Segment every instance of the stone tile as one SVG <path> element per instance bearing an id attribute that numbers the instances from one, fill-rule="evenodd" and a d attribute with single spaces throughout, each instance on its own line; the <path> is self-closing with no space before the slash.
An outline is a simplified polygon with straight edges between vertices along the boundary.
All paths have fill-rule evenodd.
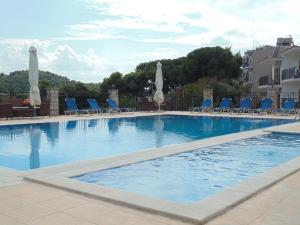
<path id="1" fill-rule="evenodd" d="M 17 197 L 12 197 L 7 199 L 1 200 L 0 209 L 0 213 L 1 213 L 13 210 L 24 207 L 29 206 L 31 203 L 25 200 L 21 199 Z"/>
<path id="2" fill-rule="evenodd" d="M 141 225 L 139 224 L 146 225 L 166 225 L 166 223 L 162 223 L 162 222 L 150 219 L 146 220 L 142 218 L 139 218 L 138 220 L 133 223 L 133 225 Z M 177 223 L 175 222 L 171 225 L 177 225 Z"/>
<path id="3" fill-rule="evenodd" d="M 83 221 L 65 213 L 57 212 L 59 213 L 55 213 L 45 216 L 44 216 L 35 220 L 29 221 L 25 224 L 32 225 L 81 225 L 85 222 Z"/>
<path id="4" fill-rule="evenodd" d="M 294 219 L 296 218 L 285 217 L 270 215 L 264 215 L 256 220 L 252 223 L 249 225 L 298 225 L 300 224 L 300 220 Z"/>
<path id="5" fill-rule="evenodd" d="M 54 189 L 50 189 L 46 188 L 48 189 L 43 190 L 27 192 L 27 193 L 19 195 L 19 198 L 34 203 L 42 202 L 48 200 L 55 199 L 67 195 L 67 192 L 65 192 L 58 190 Z"/>
<path id="6" fill-rule="evenodd" d="M 3 225 L 24 225 L 7 216 L 0 214 L 0 224 Z"/>
<path id="7" fill-rule="evenodd" d="M 78 206 L 80 206 L 88 202 L 88 198 L 87 200 L 85 200 L 82 198 L 70 195 L 67 195 L 44 201 L 40 202 L 39 204 L 50 208 L 55 210 L 60 211 L 64 210 Z"/>
<path id="8" fill-rule="evenodd" d="M 234 210 L 229 211 L 223 215 L 215 219 L 209 223 L 207 224 L 210 225 L 234 225 L 247 225 L 256 220 L 260 215 L 259 210 L 250 212 L 246 210 L 236 209 L 232 209 Z"/>
<path id="9" fill-rule="evenodd" d="M 97 225 L 95 223 L 91 223 L 86 221 L 84 221 L 78 225 Z"/>
<path id="10" fill-rule="evenodd" d="M 42 206 L 40 206 L 35 204 L 31 204 L 27 206 L 29 207 L 24 207 L 14 210 L 9 211 L 4 213 L 6 215 L 12 218 L 21 223 L 26 223 L 26 222 L 34 220 L 50 214 L 55 212 L 55 211 L 49 208 Z"/>
<path id="11" fill-rule="evenodd" d="M 92 223 L 96 223 L 96 224 L 104 220 L 110 213 L 112 211 L 111 208 L 108 208 L 100 204 L 91 203 L 80 206 L 72 208 L 64 211 L 64 212 L 69 214 L 80 219 L 85 220 Z"/>
<path id="12" fill-rule="evenodd" d="M 295 174 L 294 175 L 287 178 L 286 181 L 287 187 L 294 189 L 300 189 L 300 174 L 299 172 Z"/>
<path id="13" fill-rule="evenodd" d="M 60 191 L 58 190 L 56 191 L 55 189 L 44 186 L 31 183 L 22 183 L 12 186 L 1 187 L 0 190 L 0 199 L 8 198 L 23 195 L 30 194 L 34 194 L 38 192 L 45 191 L 54 192 L 58 193 Z"/>
<path id="14" fill-rule="evenodd" d="M 288 201 L 287 203 L 283 204 L 280 205 L 275 208 L 269 212 L 269 214 L 277 216 L 292 218 L 297 219 L 299 222 L 300 225 L 300 208 L 299 206 L 297 207 L 292 206 Z"/>
<path id="15" fill-rule="evenodd" d="M 143 213 L 142 217 L 144 218 L 144 221 L 157 221 L 164 224 L 171 225 L 175 224 L 178 225 L 189 225 L 189 223 L 173 219 L 163 216 L 151 214 L 149 213 Z"/>

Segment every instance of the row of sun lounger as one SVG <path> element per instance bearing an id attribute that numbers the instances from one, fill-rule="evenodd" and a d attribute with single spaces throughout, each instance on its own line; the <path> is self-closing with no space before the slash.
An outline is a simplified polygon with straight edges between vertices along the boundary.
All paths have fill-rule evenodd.
<path id="1" fill-rule="evenodd" d="M 211 99 L 204 99 L 200 107 L 194 107 L 191 111 L 198 112 L 223 112 L 244 113 L 259 113 L 268 112 L 277 114 L 285 114 L 283 113 L 290 114 L 297 113 L 297 109 L 295 108 L 296 104 L 295 100 L 293 99 L 287 99 L 283 104 L 281 108 L 273 110 L 272 108 L 273 102 L 271 98 L 266 98 L 262 100 L 261 100 L 259 108 L 252 109 L 252 101 L 250 98 L 246 98 L 242 99 L 240 103 L 240 107 L 236 108 L 231 108 L 231 98 L 223 98 L 220 103 L 218 108 L 213 108 L 213 103 Z"/>
<path id="2" fill-rule="evenodd" d="M 132 112 L 136 110 L 133 108 L 119 108 L 116 103 L 113 99 L 107 99 L 107 102 L 109 106 L 109 108 L 104 108 L 95 100 L 97 99 L 87 99 L 87 102 L 89 106 L 89 108 L 85 109 L 79 109 L 76 102 L 75 98 L 66 98 L 65 100 L 67 108 L 65 111 L 65 113 L 66 115 L 71 114 L 76 114 L 95 113 L 102 113 L 121 112 Z"/>

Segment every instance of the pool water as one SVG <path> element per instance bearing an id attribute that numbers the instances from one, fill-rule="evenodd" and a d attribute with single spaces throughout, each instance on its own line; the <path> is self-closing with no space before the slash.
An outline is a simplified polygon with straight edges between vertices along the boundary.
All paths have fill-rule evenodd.
<path id="1" fill-rule="evenodd" d="M 34 169 L 54 165 L 109 156 L 117 155 L 144 150 L 148 148 L 153 148 L 171 144 L 177 144 L 204 138 L 248 130 L 273 126 L 288 123 L 293 121 L 287 120 L 254 119 L 219 117 L 185 116 L 150 116 L 148 117 L 114 118 L 110 119 L 85 120 L 64 122 L 6 126 L 0 126 L 0 166 L 23 170 Z"/>
<path id="2" fill-rule="evenodd" d="M 182 203 L 192 203 L 203 199 L 218 192 L 227 187 L 230 187 L 252 176 L 256 175 L 296 157 L 300 156 L 300 136 L 293 135 L 271 134 L 228 143 L 156 159 L 108 170 L 93 172 L 74 178 L 82 181 L 116 188 L 140 194 Z"/>

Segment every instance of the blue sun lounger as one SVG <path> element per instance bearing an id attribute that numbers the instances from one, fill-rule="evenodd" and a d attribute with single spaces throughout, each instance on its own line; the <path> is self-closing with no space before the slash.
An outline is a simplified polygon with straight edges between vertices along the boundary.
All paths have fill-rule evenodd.
<path id="1" fill-rule="evenodd" d="M 105 111 L 105 109 L 104 109 L 100 106 L 96 100 L 97 99 L 87 99 L 87 101 L 89 105 L 89 111 L 93 113 L 101 113 Z"/>
<path id="2" fill-rule="evenodd" d="M 65 115 L 70 114 L 78 114 L 89 113 L 89 110 L 85 109 L 78 109 L 77 104 L 75 98 L 71 98 L 67 97 L 69 98 L 65 98 L 66 106 L 67 106 L 67 110 L 65 110 Z"/>
<path id="3" fill-rule="evenodd" d="M 253 111 L 251 112 L 256 113 L 268 112 L 272 110 L 272 106 L 273 102 L 271 98 L 266 98 L 262 100 L 261 99 L 260 106 L 260 107 L 256 109 L 251 110 Z"/>
<path id="4" fill-rule="evenodd" d="M 278 109 L 277 109 L 273 111 L 275 114 L 278 113 L 285 114 L 283 113 L 289 114 L 296 113 L 296 108 L 295 110 L 296 102 L 294 99 L 287 99 L 283 104 L 282 108 Z"/>
<path id="5" fill-rule="evenodd" d="M 216 108 L 215 107 L 214 112 L 228 112 L 230 111 L 231 103 L 231 98 L 222 98 L 221 102 L 220 103 L 219 108 Z"/>
<path id="6" fill-rule="evenodd" d="M 249 98 L 245 98 L 243 99 L 242 99 L 240 103 L 240 107 L 238 108 L 234 108 L 233 111 L 234 112 L 240 113 L 251 112 L 252 104 L 252 100 Z"/>
<path id="7" fill-rule="evenodd" d="M 201 106 L 199 107 L 197 107 L 193 108 L 194 113 L 196 111 L 201 112 L 206 111 L 210 111 L 212 107 L 212 100 L 210 99 L 204 99 L 202 102 Z"/>
<path id="8" fill-rule="evenodd" d="M 109 98 L 108 100 L 107 98 L 107 102 L 109 106 L 108 112 L 132 112 L 136 110 L 132 108 L 119 108 L 116 103 L 113 99 Z"/>

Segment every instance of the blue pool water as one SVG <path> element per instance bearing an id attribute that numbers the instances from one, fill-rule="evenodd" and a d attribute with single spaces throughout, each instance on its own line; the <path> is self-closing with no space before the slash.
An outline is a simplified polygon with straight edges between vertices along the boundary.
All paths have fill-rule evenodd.
<path id="1" fill-rule="evenodd" d="M 252 176 L 256 175 L 293 158 L 300 156 L 300 136 L 293 135 L 271 134 L 228 143 L 193 151 L 142 162 L 118 168 L 90 173 L 74 178 L 86 182 L 104 185 L 124 190 L 158 198 L 184 203 L 191 203 L 205 198 L 218 192 L 226 187 L 232 186 Z"/>
<path id="2" fill-rule="evenodd" d="M 111 119 L 87 120 L 38 124 L 6 126 L 0 126 L 0 166 L 23 170 L 33 169 L 53 165 L 115 155 L 144 150 L 148 148 L 160 147 L 164 145 L 181 143 L 209 137 L 265 127 L 287 123 L 292 121 L 284 120 L 224 118 L 185 116 L 153 116 L 149 117 L 115 118 Z"/>

